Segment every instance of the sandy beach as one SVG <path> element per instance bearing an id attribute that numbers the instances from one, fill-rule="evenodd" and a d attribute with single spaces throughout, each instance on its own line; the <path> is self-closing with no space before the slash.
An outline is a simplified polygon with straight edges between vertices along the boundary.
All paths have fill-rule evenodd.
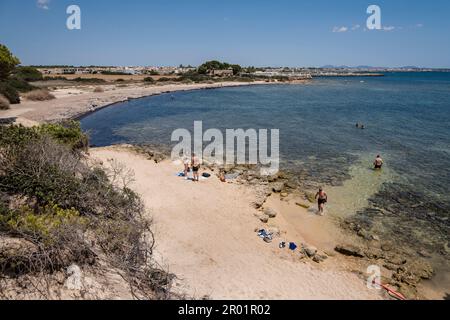
<path id="1" fill-rule="evenodd" d="M 265 82 L 259 81 L 245 83 L 239 82 L 204 83 L 198 84 L 172 84 L 156 86 L 135 83 L 116 85 L 80 85 L 71 87 L 57 88 L 51 91 L 56 99 L 48 101 L 28 101 L 24 98 L 20 104 L 12 105 L 10 110 L 0 110 L 0 118 L 13 117 L 17 117 L 19 122 L 24 124 L 44 121 L 49 122 L 64 119 L 73 119 L 115 103 L 143 97 L 178 91 L 184 91 L 239 86 L 265 84 Z M 96 87 L 101 87 L 104 92 L 94 92 Z"/>
<path id="2" fill-rule="evenodd" d="M 389 299 L 386 291 L 367 289 L 367 266 L 374 264 L 382 266 L 383 280 L 389 282 L 394 273 L 390 267 L 400 257 L 383 249 L 383 243 L 376 241 L 366 244 L 362 243 L 359 237 L 341 228 L 339 222 L 328 216 L 317 216 L 315 203 L 307 202 L 306 190 L 276 191 L 268 190 L 267 182 L 247 183 L 236 182 L 220 183 L 215 171 L 210 178 L 195 184 L 175 176 L 182 169 L 168 160 L 156 163 L 139 153 L 131 146 L 111 146 L 90 149 L 90 159 L 98 161 L 107 168 L 112 161 L 122 164 L 134 174 L 133 189 L 141 195 L 146 205 L 149 219 L 153 219 L 156 236 L 156 255 L 158 262 L 177 277 L 175 290 L 180 294 L 196 298 L 208 297 L 214 299 Z M 10 110 L 0 111 L 0 118 L 17 117 L 16 123 L 28 126 L 65 119 L 75 119 L 118 102 L 170 92 L 262 84 L 266 82 L 237 83 L 233 82 L 209 84 L 171 84 L 159 86 L 151 86 L 137 83 L 101 85 L 103 92 L 94 92 L 96 85 L 83 85 L 53 88 L 51 92 L 56 98 L 50 101 L 36 102 L 24 100 L 18 105 L 12 105 Z M 338 254 L 334 248 L 342 244 L 355 245 L 362 254 L 358 257 Z M 273 232 L 275 236 L 271 243 L 264 242 L 255 232 L 262 229 Z M 299 248 L 295 251 L 278 248 L 280 242 L 295 243 Z M 277 216 L 266 221 L 261 221 L 267 208 L 277 211 Z M 315 262 L 315 256 L 305 256 L 303 246 L 315 249 L 320 260 Z M 427 288 L 422 288 L 422 295 L 438 299 L 441 295 Z M 107 295 L 111 298 L 129 299 L 129 293 Z M 413 265 L 413 269 L 419 273 L 429 267 L 425 265 Z M 121 284 L 114 292 L 126 292 Z M 255 208 L 255 202 L 261 205 Z"/>
<path id="3" fill-rule="evenodd" d="M 337 254 L 334 249 L 337 244 L 353 241 L 330 219 L 317 216 L 312 203 L 307 205 L 313 207 L 308 210 L 297 204 L 306 202 L 300 195 L 292 194 L 286 197 L 277 192 L 269 196 L 261 208 L 255 209 L 254 204 L 261 196 L 261 190 L 252 186 L 235 183 L 221 183 L 213 171 L 212 177 L 197 184 L 192 183 L 176 176 L 180 168 L 168 160 L 158 164 L 137 153 L 129 145 L 90 149 L 90 158 L 101 162 L 106 168 L 112 161 L 122 164 L 134 174 L 133 189 L 141 195 L 146 205 L 149 219 L 153 219 L 156 236 L 156 254 L 158 262 L 177 276 L 176 291 L 184 295 L 196 298 L 206 297 L 216 299 L 384 299 L 389 298 L 384 292 L 367 288 L 364 262 Z M 82 86 L 55 89 L 51 92 L 57 99 L 41 102 L 24 101 L 19 105 L 13 105 L 10 110 L 0 112 L 0 117 L 17 117 L 17 122 L 27 126 L 64 119 L 73 119 L 115 103 L 136 98 L 170 92 L 259 84 L 265 82 L 241 83 L 227 83 L 180 85 L 148 86 L 140 84 L 130 84 L 126 86 L 102 85 L 104 92 L 94 92 L 95 86 Z M 325 259 L 318 263 L 296 251 L 278 248 L 281 241 L 294 243 L 301 248 L 303 244 L 318 250 Z M 256 231 L 261 229 L 276 230 L 272 243 L 267 243 L 257 236 Z M 271 208 L 280 213 L 266 224 L 259 220 L 266 208 Z"/>
<path id="4" fill-rule="evenodd" d="M 253 188 L 235 183 L 223 183 L 213 174 L 211 178 L 195 183 L 176 176 L 180 168 L 169 160 L 157 164 L 125 146 L 108 147 L 91 149 L 91 156 L 100 161 L 107 167 L 114 161 L 122 164 L 133 171 L 135 180 L 131 187 L 142 196 L 153 222 L 157 240 L 156 253 L 158 261 L 179 277 L 175 290 L 197 298 L 208 297 L 214 299 L 379 299 L 383 297 L 379 291 L 367 289 L 365 279 L 349 271 L 351 264 L 334 255 L 320 265 L 301 257 L 298 251 L 292 253 L 288 248 L 280 249 L 277 244 L 282 240 L 295 242 L 300 245 L 305 238 L 289 224 L 282 212 L 266 226 L 256 218 L 262 213 L 251 205 L 256 195 Z M 275 195 L 266 203 L 274 208 L 294 207 L 300 221 L 310 220 L 309 226 L 323 231 L 312 237 L 313 229 L 307 237 L 309 243 L 322 249 L 327 247 L 327 237 L 323 238 L 322 234 L 331 231 L 330 226 L 324 226 L 319 217 L 298 206 L 293 201 L 281 201 L 279 195 Z M 257 236 L 255 229 L 268 227 L 279 230 L 281 235 L 269 244 Z"/>

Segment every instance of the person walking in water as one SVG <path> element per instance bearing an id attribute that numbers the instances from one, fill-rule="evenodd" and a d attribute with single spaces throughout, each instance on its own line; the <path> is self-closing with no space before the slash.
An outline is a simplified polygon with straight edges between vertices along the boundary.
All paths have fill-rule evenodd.
<path id="1" fill-rule="evenodd" d="M 377 171 L 378 170 L 382 169 L 383 164 L 384 164 L 383 160 L 380 155 L 377 155 L 377 156 L 374 162 L 374 167 Z"/>
<path id="2" fill-rule="evenodd" d="M 324 188 L 320 188 L 315 197 L 317 200 L 318 198 L 318 211 L 320 215 L 323 215 L 324 213 L 324 206 L 327 202 L 328 198 L 326 192 L 322 189 Z"/>
<path id="3" fill-rule="evenodd" d="M 200 161 L 196 154 L 193 154 L 191 160 L 191 165 L 193 173 L 193 179 L 194 183 L 196 180 L 198 183 L 199 179 Z"/>

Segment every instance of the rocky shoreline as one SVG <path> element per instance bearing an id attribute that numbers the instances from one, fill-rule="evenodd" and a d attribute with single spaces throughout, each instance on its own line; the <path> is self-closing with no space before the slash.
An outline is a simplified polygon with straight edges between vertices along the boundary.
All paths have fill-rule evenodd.
<path id="1" fill-rule="evenodd" d="M 339 222 L 339 226 L 348 236 L 348 242 L 340 243 L 334 247 L 335 254 L 327 251 L 321 251 L 307 243 L 300 243 L 299 259 L 309 259 L 316 263 L 320 263 L 333 256 L 337 253 L 344 257 L 351 258 L 356 264 L 361 266 L 360 272 L 364 273 L 367 265 L 374 265 L 379 266 L 382 272 L 382 283 L 399 292 L 408 299 L 422 299 L 427 297 L 422 295 L 418 288 L 423 280 L 429 280 L 435 275 L 435 271 L 427 259 L 431 255 L 425 250 L 417 251 L 419 257 L 400 245 L 395 245 L 395 239 L 387 239 L 365 229 L 363 225 L 357 222 L 358 213 Z M 255 195 L 252 206 L 260 211 L 255 217 L 261 225 L 255 229 L 256 233 L 267 225 L 267 232 L 280 238 L 280 230 L 275 227 L 270 227 L 270 221 L 279 214 L 275 209 L 266 206 L 266 202 L 269 197 L 275 195 L 283 201 L 289 197 L 294 197 L 296 206 L 308 209 L 316 205 L 313 192 L 300 184 L 294 174 L 288 171 L 281 171 L 277 174 L 272 176 L 262 176 L 257 165 L 236 165 L 220 166 L 209 164 L 206 160 L 204 167 L 213 172 L 219 177 L 219 172 L 236 177 L 233 182 L 251 187 L 254 191 Z M 136 151 L 144 154 L 150 159 L 159 163 L 170 156 L 170 148 L 166 146 L 139 145 L 132 148 Z M 380 213 L 380 209 L 366 208 L 366 212 Z M 355 237 L 360 240 L 355 242 Z"/>

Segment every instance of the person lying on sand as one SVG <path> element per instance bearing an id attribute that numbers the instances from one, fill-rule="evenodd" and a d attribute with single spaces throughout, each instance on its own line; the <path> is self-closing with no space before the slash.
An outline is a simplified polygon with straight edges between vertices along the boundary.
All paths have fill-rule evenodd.
<path id="1" fill-rule="evenodd" d="M 318 211 L 320 215 L 323 215 L 324 211 L 324 206 L 327 202 L 327 195 L 321 187 L 314 198 L 318 199 Z"/>
<path id="2" fill-rule="evenodd" d="M 380 155 L 377 155 L 377 156 L 374 162 L 374 167 L 377 171 L 378 170 L 382 169 L 383 164 L 384 164 L 383 160 Z"/>
<path id="3" fill-rule="evenodd" d="M 200 161 L 196 154 L 193 154 L 191 160 L 191 165 L 193 172 L 193 179 L 194 183 L 196 180 L 198 183 L 199 179 Z"/>

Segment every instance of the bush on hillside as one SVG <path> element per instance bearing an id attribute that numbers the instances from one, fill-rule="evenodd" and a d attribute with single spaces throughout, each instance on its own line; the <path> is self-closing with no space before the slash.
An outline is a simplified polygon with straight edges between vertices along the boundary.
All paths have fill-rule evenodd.
<path id="1" fill-rule="evenodd" d="M 7 79 L 9 77 L 16 67 L 16 66 L 20 64 L 20 60 L 12 54 L 8 48 L 4 45 L 0 44 L 0 81 Z"/>
<path id="2" fill-rule="evenodd" d="M 33 86 L 26 81 L 25 80 L 14 77 L 12 77 L 7 80 L 6 81 L 7 84 L 15 89 L 19 92 L 24 93 L 37 89 L 35 86 Z"/>
<path id="3" fill-rule="evenodd" d="M 19 66 L 13 71 L 13 75 L 15 78 L 23 80 L 27 82 L 39 81 L 43 80 L 43 76 L 37 69 L 33 67 L 29 67 Z"/>
<path id="4" fill-rule="evenodd" d="M 155 83 L 156 81 L 151 77 L 147 77 L 143 79 L 144 82 L 149 83 Z"/>
<path id="5" fill-rule="evenodd" d="M 101 87 L 98 87 L 94 88 L 93 92 L 96 93 L 100 93 L 104 92 L 104 89 Z"/>
<path id="6" fill-rule="evenodd" d="M 84 78 L 78 77 L 71 80 L 69 81 L 84 83 L 93 83 L 93 84 L 97 83 L 99 84 L 106 83 L 106 80 L 98 78 Z"/>
<path id="7" fill-rule="evenodd" d="M 0 110 L 6 110 L 10 108 L 10 104 L 8 100 L 9 99 L 7 99 L 2 95 L 0 95 Z"/>
<path id="8" fill-rule="evenodd" d="M 47 89 L 37 89 L 39 90 L 34 90 L 30 92 L 29 92 L 24 95 L 27 100 L 34 101 L 45 101 L 55 99 L 55 96 L 50 93 Z"/>
<path id="9" fill-rule="evenodd" d="M 12 85 L 7 82 L 3 81 L 4 82 L 0 82 L 0 94 L 2 95 L 8 100 L 10 104 L 16 104 L 20 103 L 20 97 L 18 92 Z"/>
<path id="10" fill-rule="evenodd" d="M 91 265 L 114 268 L 127 281 L 136 296 L 147 298 L 170 298 L 170 285 L 172 276 L 156 266 L 151 257 L 154 241 L 150 227 L 151 221 L 143 218 L 144 208 L 141 199 L 128 186 L 131 180 L 130 174 L 121 166 L 111 162 L 111 169 L 106 170 L 86 160 L 83 152 L 73 145 L 82 134 L 78 124 L 70 127 L 54 124 L 31 128 L 19 126 L 0 127 L 0 239 L 14 238 L 19 249 L 11 250 L 11 246 L 0 246 L 0 276 L 20 277 L 24 283 L 23 290 L 31 290 L 37 286 L 43 295 L 48 289 L 32 282 L 33 277 L 21 277 L 37 275 L 46 279 L 73 264 L 77 264 L 81 267 Z M 0 281 L 0 294 L 5 294 L 5 289 Z M 13 199 L 21 199 L 20 205 Z"/>

